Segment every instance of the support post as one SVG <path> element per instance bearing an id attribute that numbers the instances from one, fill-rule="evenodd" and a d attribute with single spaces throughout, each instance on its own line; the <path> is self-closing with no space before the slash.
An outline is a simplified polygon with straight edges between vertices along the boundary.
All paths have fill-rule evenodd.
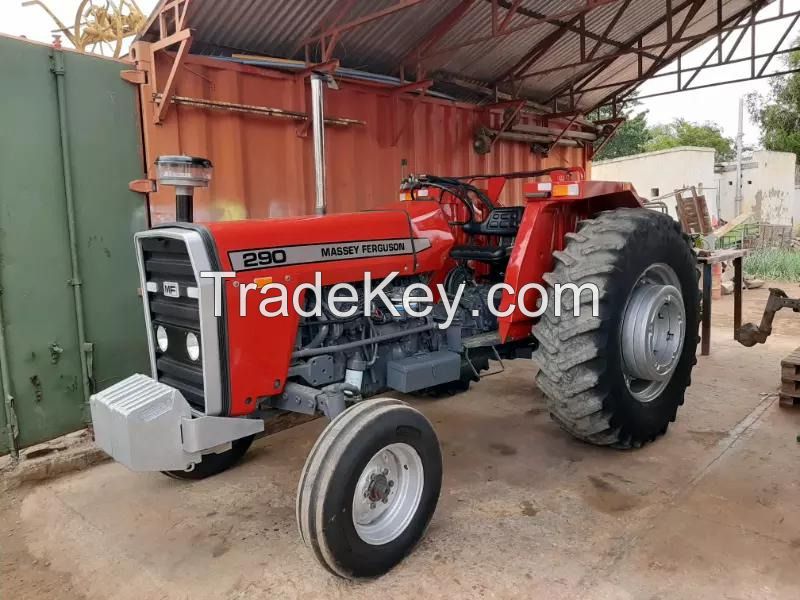
<path id="1" fill-rule="evenodd" d="M 742 325 L 742 298 L 743 276 L 743 257 L 739 256 L 733 260 L 734 270 L 734 339 L 736 339 L 736 332 L 738 332 Z"/>
<path id="2" fill-rule="evenodd" d="M 710 356 L 711 317 L 712 291 L 712 266 L 710 262 L 703 262 L 703 291 L 702 314 L 701 339 L 701 356 Z"/>
<path id="3" fill-rule="evenodd" d="M 314 143 L 315 185 L 316 194 L 315 209 L 316 214 L 321 215 L 326 214 L 327 207 L 326 202 L 326 180 L 324 114 L 324 88 L 326 76 L 315 73 L 311 77 L 312 107 L 312 126 Z"/>

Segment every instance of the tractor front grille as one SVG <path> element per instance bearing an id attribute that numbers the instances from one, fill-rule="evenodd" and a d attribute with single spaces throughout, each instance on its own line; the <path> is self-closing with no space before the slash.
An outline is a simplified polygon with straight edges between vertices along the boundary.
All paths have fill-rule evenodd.
<path id="1" fill-rule="evenodd" d="M 155 354 L 156 377 L 160 382 L 178 389 L 193 408 L 202 411 L 206 408 L 202 358 L 193 361 L 188 354 L 186 340 L 188 333 L 195 333 L 202 348 L 198 290 L 198 283 L 185 242 L 181 239 L 153 236 L 140 239 L 144 277 L 147 286 L 146 297 L 150 313 L 149 333 L 152 337 Z M 167 334 L 168 343 L 166 351 L 160 350 L 156 336 L 159 325 L 163 327 Z"/>

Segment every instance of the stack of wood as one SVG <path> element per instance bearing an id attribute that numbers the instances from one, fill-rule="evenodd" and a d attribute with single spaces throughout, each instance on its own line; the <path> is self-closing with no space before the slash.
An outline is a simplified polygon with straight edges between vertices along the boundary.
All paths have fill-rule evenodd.
<path id="1" fill-rule="evenodd" d="M 782 377 L 780 395 L 780 404 L 783 406 L 792 406 L 800 404 L 800 347 L 781 361 L 781 371 Z"/>

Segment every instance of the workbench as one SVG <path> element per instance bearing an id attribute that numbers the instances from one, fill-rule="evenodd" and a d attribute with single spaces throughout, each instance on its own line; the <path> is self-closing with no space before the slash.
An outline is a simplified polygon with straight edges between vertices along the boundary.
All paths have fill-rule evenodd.
<path id="1" fill-rule="evenodd" d="M 734 289 L 733 293 L 734 299 L 734 334 L 741 327 L 742 317 L 743 262 L 743 258 L 748 254 L 748 250 L 718 250 L 714 251 L 702 250 L 698 252 L 697 261 L 702 267 L 702 316 L 701 339 L 701 356 L 710 356 L 711 332 L 712 286 L 712 264 L 733 261 L 734 270 Z"/>

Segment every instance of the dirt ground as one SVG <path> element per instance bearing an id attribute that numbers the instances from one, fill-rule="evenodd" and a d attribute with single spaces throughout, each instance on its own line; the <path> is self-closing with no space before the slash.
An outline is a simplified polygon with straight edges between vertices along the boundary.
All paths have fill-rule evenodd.
<path id="1" fill-rule="evenodd" d="M 134 474 L 112 463 L 4 495 L 0 501 L 0 598 L 20 600 L 49 597 L 65 599 L 341 598 L 561 598 L 661 600 L 674 598 L 795 599 L 800 595 L 800 493 L 798 478 L 800 411 L 780 408 L 775 395 L 780 377 L 779 361 L 800 344 L 800 316 L 789 313 L 776 318 L 777 334 L 764 346 L 748 350 L 731 341 L 732 298 L 715 302 L 711 357 L 701 358 L 685 406 L 667 436 L 639 451 L 621 452 L 575 442 L 550 421 L 528 362 L 511 363 L 505 373 L 485 380 L 464 395 L 441 400 L 412 400 L 436 425 L 445 455 L 445 479 L 439 507 L 426 537 L 413 554 L 391 573 L 374 581 L 351 583 L 336 579 L 318 567 L 299 539 L 293 516 L 297 479 L 307 453 L 325 423 L 317 421 L 257 442 L 239 467 L 218 477 L 198 483 L 179 482 L 156 474 Z M 768 291 L 746 292 L 745 319 L 759 320 Z M 784 287 L 797 294 L 796 283 Z"/>

